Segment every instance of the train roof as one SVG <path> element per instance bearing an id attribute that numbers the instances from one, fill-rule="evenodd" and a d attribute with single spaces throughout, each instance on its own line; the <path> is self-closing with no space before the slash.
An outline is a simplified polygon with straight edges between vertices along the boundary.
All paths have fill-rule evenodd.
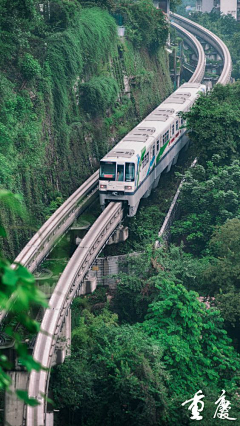
<path id="1" fill-rule="evenodd" d="M 170 125 L 176 120 L 179 112 L 188 110 L 199 92 L 205 91 L 205 86 L 198 83 L 185 83 L 174 92 L 167 98 L 156 108 L 140 123 L 133 129 L 108 153 L 104 156 L 103 160 L 114 161 L 119 158 L 127 159 L 129 161 L 135 161 L 135 157 L 141 154 L 142 149 L 155 139 L 157 135 L 162 134 L 168 130 Z"/>

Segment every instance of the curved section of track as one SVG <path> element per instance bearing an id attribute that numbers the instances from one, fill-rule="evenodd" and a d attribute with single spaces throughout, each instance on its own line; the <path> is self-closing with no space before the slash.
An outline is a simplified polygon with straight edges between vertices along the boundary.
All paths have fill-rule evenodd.
<path id="1" fill-rule="evenodd" d="M 222 57 L 224 65 L 221 75 L 216 83 L 225 85 L 229 83 L 231 75 L 232 67 L 232 62 L 230 53 L 227 47 L 223 41 L 217 36 L 213 33 L 207 29 L 196 23 L 186 18 L 176 14 L 171 13 L 171 17 L 180 25 L 195 35 L 203 39 L 214 47 L 221 57 Z"/>
<path id="2" fill-rule="evenodd" d="M 44 224 L 36 234 L 32 238 L 20 253 L 15 260 L 16 263 L 20 263 L 28 268 L 32 273 L 42 260 L 51 250 L 58 238 L 62 236 L 75 219 L 81 212 L 85 208 L 93 194 L 97 192 L 98 177 L 99 171 L 97 171 L 88 179 L 66 200 Z"/>
<path id="3" fill-rule="evenodd" d="M 202 80 L 204 76 L 206 63 L 206 59 L 204 51 L 202 46 L 195 36 L 185 29 L 179 25 L 173 22 L 171 22 L 171 26 L 181 33 L 182 37 L 185 39 L 192 49 L 196 54 L 198 58 L 198 63 L 196 69 L 193 74 L 190 80 L 189 79 L 189 83 L 193 82 L 196 83 L 201 83 Z"/>
<path id="4" fill-rule="evenodd" d="M 121 221 L 123 216 L 122 203 L 110 203 L 104 211 L 95 222 L 80 244 L 75 251 L 56 286 L 55 290 L 49 302 L 49 307 L 45 313 L 41 326 L 41 330 L 38 335 L 34 350 L 34 359 L 42 364 L 42 366 L 49 369 L 51 366 L 51 361 L 54 351 L 58 334 L 67 311 L 84 277 L 95 258 L 110 236 L 116 227 Z M 30 396 L 39 399 L 40 405 L 34 408 L 30 407 L 27 408 L 27 426 L 45 425 L 44 412 L 44 400 L 41 396 L 47 394 L 47 387 L 50 371 L 41 370 L 39 373 L 33 371 L 30 376 L 28 391 Z"/>
<path id="5" fill-rule="evenodd" d="M 32 238 L 23 249 L 17 257 L 14 262 L 19 263 L 28 268 L 32 272 L 34 271 L 43 259 L 51 250 L 54 246 L 59 238 L 64 234 L 74 221 L 86 208 L 97 196 L 98 188 L 98 180 L 99 171 L 97 171 L 88 179 L 64 202 L 44 224 L 36 234 Z M 7 313 L 6 311 L 0 311 L 0 325 Z M 14 303 L 14 297 L 12 301 Z"/>

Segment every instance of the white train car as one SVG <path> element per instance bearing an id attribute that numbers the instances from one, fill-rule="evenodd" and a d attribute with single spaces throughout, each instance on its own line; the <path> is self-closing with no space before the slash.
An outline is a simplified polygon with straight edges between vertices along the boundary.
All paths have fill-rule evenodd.
<path id="1" fill-rule="evenodd" d="M 158 185 L 161 174 L 164 170 L 169 171 L 172 165 L 176 163 L 180 151 L 187 144 L 188 140 L 186 133 L 186 129 L 182 127 L 183 123 L 178 114 L 180 112 L 187 112 L 196 100 L 201 92 L 206 92 L 206 86 L 198 83 L 185 83 L 174 92 L 116 145 L 100 162 L 99 190 L 100 194 L 100 203 L 103 209 L 109 201 L 119 201 L 126 202 L 129 208 L 128 215 L 135 216 L 141 198 L 150 196 L 151 190 Z"/>

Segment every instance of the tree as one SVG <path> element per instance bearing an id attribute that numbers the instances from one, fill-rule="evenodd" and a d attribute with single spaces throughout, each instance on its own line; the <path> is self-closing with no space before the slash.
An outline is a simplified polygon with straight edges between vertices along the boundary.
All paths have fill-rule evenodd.
<path id="1" fill-rule="evenodd" d="M 161 348 L 156 346 L 151 338 L 134 326 L 127 325 L 119 327 L 116 322 L 116 316 L 105 311 L 97 317 L 85 310 L 82 315 L 79 325 L 74 331 L 73 342 L 74 351 L 73 356 L 62 365 L 56 368 L 53 377 L 53 391 L 55 404 L 61 411 L 59 424 L 78 425 L 80 421 L 86 426 L 111 425 L 118 426 L 129 425 L 133 426 L 158 425 L 165 415 L 167 408 L 167 393 L 165 384 L 168 379 L 168 375 L 161 360 Z"/>
<path id="2" fill-rule="evenodd" d="M 117 278 L 118 282 L 116 294 L 113 300 L 113 311 L 117 313 L 120 321 L 127 322 L 131 324 L 138 322 L 142 322 L 147 312 L 148 306 L 154 298 L 156 290 L 150 281 L 150 278 L 155 272 L 151 262 L 152 251 L 151 248 L 136 256 L 129 256 L 126 263 L 128 271 L 124 273 L 120 273 Z"/>
<path id="3" fill-rule="evenodd" d="M 206 287 L 208 294 L 215 297 L 215 305 L 220 309 L 222 317 L 224 318 L 226 326 L 233 338 L 237 339 L 237 344 L 240 344 L 239 338 L 240 324 L 240 309 L 239 305 L 240 299 L 240 221 L 237 217 L 233 219 L 229 220 L 223 225 L 217 228 L 213 234 L 209 244 L 213 257 L 203 274 L 203 278 L 207 284 Z"/>
<path id="4" fill-rule="evenodd" d="M 234 395 L 234 385 L 237 381 L 237 370 L 240 364 L 239 357 L 231 345 L 231 341 L 223 327 L 223 320 L 216 309 L 206 309 L 205 305 L 197 300 L 197 294 L 192 291 L 188 292 L 182 285 L 177 285 L 168 280 L 161 280 L 155 276 L 154 281 L 159 290 L 159 295 L 149 307 L 149 312 L 141 327 L 149 336 L 153 337 L 155 341 L 163 350 L 163 360 L 166 367 L 171 376 L 171 380 L 168 385 L 173 404 L 180 407 L 180 402 L 187 398 L 191 393 L 195 393 L 197 389 L 203 389 L 208 395 L 224 386 Z M 173 416 L 169 425 L 181 422 L 182 414 L 172 410 Z"/>
<path id="5" fill-rule="evenodd" d="M 208 264 L 208 260 L 204 258 L 199 260 L 184 251 L 183 244 L 179 247 L 171 244 L 169 247 L 165 246 L 158 250 L 153 250 L 151 246 L 146 247 L 146 251 L 137 256 L 129 257 L 127 261 L 128 272 L 120 273 L 117 278 L 118 280 L 117 290 L 113 300 L 113 311 L 118 314 L 120 322 L 127 322 L 131 324 L 138 322 L 143 322 L 148 310 L 149 304 L 153 303 L 158 296 L 159 291 L 154 282 L 151 278 L 157 276 L 162 279 L 171 280 L 178 284 L 184 285 L 188 290 L 193 289 L 198 291 L 203 288 L 204 284 L 202 278 L 203 272 Z"/>
<path id="6" fill-rule="evenodd" d="M 177 7 L 181 5 L 182 4 L 182 0 L 171 0 L 170 2 L 170 6 L 172 11 L 176 11 Z"/>
<path id="7" fill-rule="evenodd" d="M 240 366 L 240 361 L 223 326 L 223 321 L 217 308 L 206 309 L 205 303 L 199 302 L 197 293 L 187 290 L 180 282 L 190 284 L 191 279 L 195 280 L 193 269 L 196 261 L 183 251 L 182 247 L 173 247 L 157 250 L 149 246 L 143 255 L 131 258 L 131 266 L 129 272 L 120 283 L 121 291 L 114 302 L 113 310 L 121 312 L 121 326 L 116 315 L 105 310 L 99 315 L 95 316 L 87 310 L 82 310 L 75 316 L 79 321 L 73 332 L 73 358 L 55 369 L 52 384 L 54 399 L 60 412 L 57 425 L 61 426 L 67 422 L 71 426 L 79 424 L 80 420 L 86 426 L 97 426 L 101 424 L 124 425 L 155 425 L 172 426 L 177 424 L 190 425 L 188 412 L 180 405 L 200 388 L 206 396 L 206 414 L 212 418 L 219 389 L 225 388 L 232 400 L 234 417 L 240 414 L 235 399 L 238 382 L 237 372 Z M 216 420 L 202 422 L 204 426 L 217 426 Z M 204 261 L 196 269 L 195 274 L 203 274 Z M 89 307 L 89 300 L 85 303 L 85 297 L 80 305 Z M 80 306 L 76 300 L 74 309 Z M 124 321 L 132 323 L 126 325 Z M 126 304 L 123 310 L 124 299 Z"/>
<path id="8" fill-rule="evenodd" d="M 120 2 L 115 4 L 114 13 L 122 15 L 124 24 L 126 28 L 126 37 L 138 48 L 147 47 L 151 50 L 154 50 L 165 44 L 168 34 L 168 24 L 161 9 L 156 9 L 151 0 L 140 0 L 136 1 L 128 0 L 123 0 Z"/>
<path id="9" fill-rule="evenodd" d="M 189 113 L 183 115 L 187 120 L 187 127 L 190 131 L 190 139 L 194 142 L 200 163 L 204 163 L 212 158 L 213 154 L 218 154 L 224 163 L 229 162 L 234 155 L 240 151 L 240 111 L 239 107 L 240 103 L 238 102 L 240 90 L 240 84 L 238 83 L 232 86 L 226 86 L 216 85 L 213 91 L 201 96 L 193 106 Z"/>
<path id="10" fill-rule="evenodd" d="M 216 226 L 221 225 L 228 219 L 232 219 L 239 214 L 239 197 L 240 165 L 238 160 L 233 161 L 229 166 L 218 166 L 219 160 L 219 156 L 215 155 L 210 163 L 209 161 L 205 167 L 198 165 L 185 174 L 185 181 L 182 188 L 180 196 L 181 216 L 179 220 L 175 221 L 172 231 L 172 235 L 183 240 L 187 248 L 192 250 L 196 255 L 207 249 L 207 245 Z"/>

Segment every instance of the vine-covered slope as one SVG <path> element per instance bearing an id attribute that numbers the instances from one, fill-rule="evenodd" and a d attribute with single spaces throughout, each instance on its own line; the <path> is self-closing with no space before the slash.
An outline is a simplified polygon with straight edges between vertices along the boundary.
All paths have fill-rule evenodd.
<path id="1" fill-rule="evenodd" d="M 29 214 L 28 220 L 23 224 L 16 220 L 11 212 L 1 209 L 0 218 L 8 232 L 8 241 L 5 245 L 5 254 L 13 259 L 26 241 L 55 209 L 97 168 L 99 159 L 144 116 L 167 96 L 171 89 L 167 58 L 164 48 L 168 30 L 166 22 L 161 11 L 154 8 L 150 0 L 141 0 L 116 7 L 114 3 L 102 5 L 80 3 L 76 0 L 43 2 L 40 6 L 35 0 L 15 0 L 9 3 L 5 0 L 0 5 L 0 52 L 0 185 L 22 195 Z M 123 16 L 126 33 L 124 38 L 117 37 L 117 18 Z"/>

